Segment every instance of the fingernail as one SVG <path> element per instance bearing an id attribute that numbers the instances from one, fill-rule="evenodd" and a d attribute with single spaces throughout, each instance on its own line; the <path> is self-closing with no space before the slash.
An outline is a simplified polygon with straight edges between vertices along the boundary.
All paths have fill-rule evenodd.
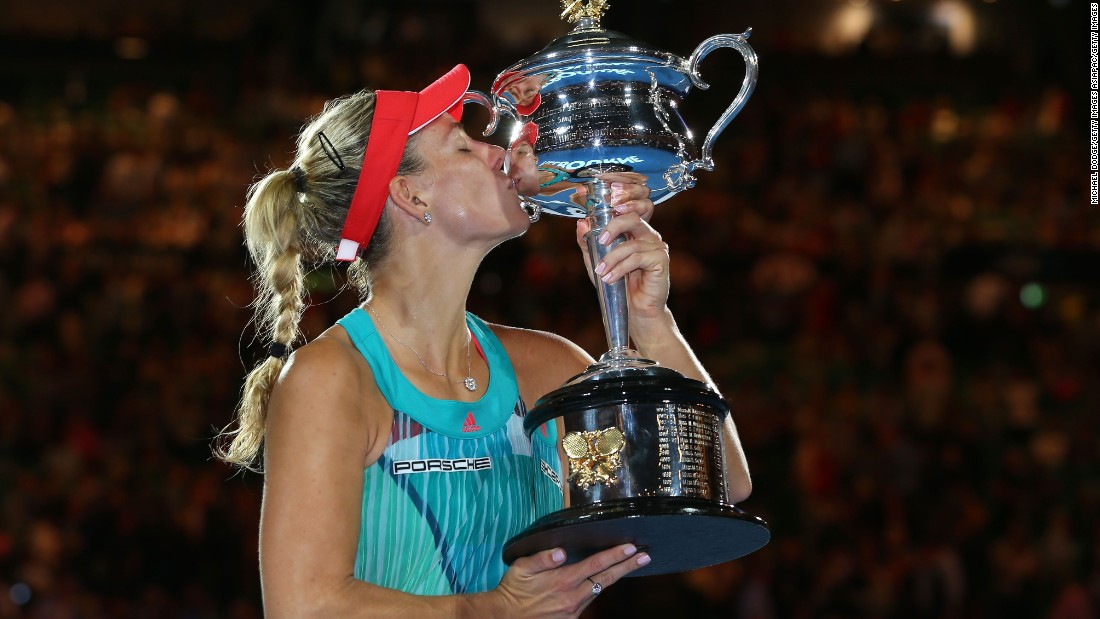
<path id="1" fill-rule="evenodd" d="M 552 558 L 555 562 L 559 562 L 564 560 L 565 554 L 563 550 L 559 549 L 555 549 L 552 553 Z"/>
<path id="2" fill-rule="evenodd" d="M 637 565 L 642 566 L 649 564 L 651 561 L 651 557 L 647 554 L 643 554 L 638 557 L 636 561 Z"/>
<path id="3" fill-rule="evenodd" d="M 605 231 L 598 238 L 598 242 L 601 244 L 607 244 L 610 240 L 610 233 Z"/>
<path id="4" fill-rule="evenodd" d="M 613 189 L 622 190 L 624 186 L 623 187 L 623 183 L 619 182 L 613 182 L 611 186 Z"/>
<path id="5" fill-rule="evenodd" d="M 608 283 L 612 276 L 612 272 L 608 272 L 608 273 L 602 276 L 601 279 L 603 282 Z"/>
<path id="6" fill-rule="evenodd" d="M 624 552 L 626 556 L 630 556 L 636 553 L 637 549 L 633 544 L 629 544 L 631 545 L 627 545 L 624 549 Z"/>
<path id="7" fill-rule="evenodd" d="M 595 269 L 595 273 L 599 275 L 599 274 L 603 274 L 603 273 L 606 269 L 606 263 L 602 262 L 600 262 Z"/>
<path id="8" fill-rule="evenodd" d="M 621 214 L 627 211 L 627 208 L 624 203 L 620 205 L 613 206 L 613 210 L 617 213 Z"/>

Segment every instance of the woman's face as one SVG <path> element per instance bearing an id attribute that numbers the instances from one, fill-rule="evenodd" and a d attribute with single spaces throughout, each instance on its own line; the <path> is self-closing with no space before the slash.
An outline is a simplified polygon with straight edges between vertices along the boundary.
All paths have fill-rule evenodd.
<path id="1" fill-rule="evenodd" d="M 530 104 L 538 93 L 541 85 L 542 76 L 532 76 L 519 81 L 509 86 L 505 91 L 512 94 L 515 99 L 515 105 L 520 106 L 525 106 Z"/>
<path id="2" fill-rule="evenodd" d="M 538 159 L 531 144 L 526 141 L 520 141 L 512 147 L 509 154 L 510 162 L 508 173 L 520 195 L 533 196 L 539 192 L 540 172 L 537 167 Z"/>
<path id="3" fill-rule="evenodd" d="M 503 170 L 504 152 L 501 148 L 472 139 L 450 115 L 445 114 L 420 131 L 415 147 L 427 164 L 427 169 L 413 179 L 430 210 L 434 222 L 454 229 L 463 238 L 484 238 L 497 242 L 522 234 L 529 224 L 529 219 L 519 205 L 519 197 L 513 180 Z"/>

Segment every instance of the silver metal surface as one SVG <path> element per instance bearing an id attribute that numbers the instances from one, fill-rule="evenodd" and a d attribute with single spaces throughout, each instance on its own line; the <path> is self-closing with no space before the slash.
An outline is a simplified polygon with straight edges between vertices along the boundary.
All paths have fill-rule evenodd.
<path id="1" fill-rule="evenodd" d="M 758 73 L 758 58 L 747 41 L 751 32 L 717 35 L 701 43 L 687 59 L 658 49 L 614 31 L 601 29 L 592 18 L 581 18 L 575 30 L 500 73 L 491 88 L 494 111 L 490 131 L 501 116 L 515 118 L 518 126 L 532 121 L 539 127 L 534 149 L 539 159 L 540 189 L 535 198 L 546 212 L 571 217 L 590 216 L 583 199 L 578 199 L 576 191 L 602 172 L 623 172 L 645 176 L 656 204 L 694 185 L 696 169 L 713 170 L 712 149 L 716 139 L 743 108 L 754 89 Z M 693 86 L 704 90 L 709 87 L 700 72 L 700 64 L 714 50 L 727 47 L 737 50 L 745 60 L 745 72 L 739 94 L 706 135 L 701 152 L 693 134 L 678 110 Z"/>
<path id="2" fill-rule="evenodd" d="M 626 445 L 621 456 L 621 465 L 615 469 L 613 482 L 596 484 L 586 487 L 571 480 L 568 487 L 570 505 L 590 505 L 608 501 L 641 497 L 686 497 L 712 500 L 724 504 L 729 504 L 722 461 L 721 426 L 722 411 L 713 410 L 699 404 L 671 404 L 659 402 L 635 401 L 601 407 L 577 413 L 562 415 L 566 432 L 597 432 L 616 427 L 622 433 Z M 576 477 L 571 469 L 566 475 L 567 479 Z"/>
<path id="3" fill-rule="evenodd" d="M 699 72 L 699 65 L 710 52 L 723 47 L 735 48 L 745 58 L 746 74 L 740 90 L 734 100 L 707 134 L 697 166 L 708 171 L 713 171 L 712 151 L 714 142 L 744 106 L 754 90 L 758 74 L 758 59 L 754 50 L 748 45 L 747 40 L 751 33 L 751 27 L 740 35 L 717 35 L 706 40 L 697 47 L 688 60 L 689 75 L 697 88 L 704 90 L 709 88 L 709 84 L 703 81 Z"/>
<path id="4" fill-rule="evenodd" d="M 723 424 L 730 407 L 712 387 L 646 360 L 629 348 L 626 279 L 607 285 L 594 272 L 609 348 L 600 361 L 539 400 L 523 420 L 527 435 L 559 420 L 564 431 L 557 441 L 533 441 L 533 454 L 546 468 L 562 454 L 562 469 L 547 475 L 561 492 L 537 493 L 537 521 L 506 544 L 503 557 L 507 561 L 558 546 L 576 561 L 616 543 L 631 542 L 652 552 L 654 563 L 648 574 L 682 571 L 726 561 L 756 550 L 771 538 L 765 523 L 730 506 L 723 459 Z M 607 0 L 563 0 L 564 15 L 577 24 L 576 29 L 498 75 L 491 89 L 496 119 L 505 115 L 517 120 L 510 144 L 524 146 L 521 159 L 530 171 L 530 137 L 534 135 L 533 154 L 537 159 L 538 183 L 524 175 L 524 185 L 546 213 L 589 219 L 586 240 L 593 270 L 624 240 L 619 237 L 606 246 L 597 241 L 614 217 L 608 172 L 646 183 L 656 204 L 694 185 L 696 169 L 713 170 L 712 144 L 742 109 L 757 83 L 757 56 L 746 41 L 751 32 L 707 38 L 686 60 L 598 26 Z M 706 89 L 698 66 L 714 49 L 735 48 L 744 58 L 746 70 L 738 96 L 707 134 L 701 151 L 678 109 L 692 87 Z"/>
<path id="5" fill-rule="evenodd" d="M 595 281 L 601 306 L 605 330 L 609 346 L 609 352 L 614 356 L 622 356 L 629 350 L 628 319 L 625 278 L 609 284 L 601 280 L 601 274 L 594 272 Z M 588 184 L 591 188 L 586 201 L 590 230 L 585 236 L 593 269 L 602 262 L 608 253 L 623 242 L 621 235 L 606 245 L 599 242 L 599 238 L 615 214 L 611 205 L 611 189 L 603 180 L 593 180 Z"/>
<path id="6" fill-rule="evenodd" d="M 655 205 L 694 185 L 696 169 L 713 170 L 712 144 L 742 109 L 754 89 L 758 72 L 757 56 L 747 42 L 751 29 L 739 35 L 723 34 L 704 40 L 687 59 L 599 27 L 599 18 L 607 4 L 566 3 L 566 11 L 578 26 L 540 51 L 499 73 L 488 96 L 475 92 L 469 98 L 492 108 L 487 134 L 494 131 L 502 115 L 515 119 L 515 136 L 533 124 L 538 129 L 533 149 L 538 161 L 538 191 L 528 199 L 540 206 L 543 212 L 571 217 L 587 217 L 592 227 L 587 239 L 593 269 L 621 242 L 620 238 L 605 246 L 596 241 L 614 214 L 607 185 L 596 177 L 610 171 L 647 184 Z M 700 64 L 712 51 L 725 47 L 737 50 L 745 59 L 745 72 L 739 94 L 706 135 L 701 153 L 695 142 L 695 136 L 679 113 L 680 104 L 692 87 L 709 88 L 700 73 Z M 625 281 L 606 284 L 594 273 L 609 346 L 609 363 L 630 355 Z"/>

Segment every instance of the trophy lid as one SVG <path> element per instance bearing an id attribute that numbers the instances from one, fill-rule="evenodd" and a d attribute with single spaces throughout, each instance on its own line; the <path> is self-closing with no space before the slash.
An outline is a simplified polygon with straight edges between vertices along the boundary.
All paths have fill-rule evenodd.
<path id="1" fill-rule="evenodd" d="M 568 58 L 600 56 L 605 57 L 618 57 L 665 63 L 671 61 L 683 63 L 683 59 L 676 55 L 656 48 L 620 32 L 605 29 L 582 22 L 574 30 L 551 42 L 543 49 L 515 65 L 512 70 L 521 70 L 528 67 L 545 65 Z"/>
<path id="2" fill-rule="evenodd" d="M 576 65 L 590 65 L 597 63 L 604 66 L 617 66 L 621 76 L 627 79 L 633 73 L 647 81 L 653 78 L 655 68 L 660 68 L 658 81 L 684 94 L 692 83 L 687 75 L 686 62 L 681 56 L 660 50 L 617 31 L 602 29 L 596 19 L 582 18 L 571 32 L 553 41 L 541 50 L 502 71 L 493 82 L 492 91 L 498 95 L 508 92 L 520 81 L 538 75 L 544 76 L 552 81 L 560 79 Z"/>

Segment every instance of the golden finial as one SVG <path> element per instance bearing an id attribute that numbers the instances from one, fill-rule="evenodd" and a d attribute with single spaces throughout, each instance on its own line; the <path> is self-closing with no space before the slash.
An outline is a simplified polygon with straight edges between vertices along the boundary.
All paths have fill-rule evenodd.
<path id="1" fill-rule="evenodd" d="M 582 0 L 562 0 L 563 11 L 561 17 L 571 23 L 577 23 L 581 20 L 587 18 L 593 20 L 597 25 L 602 15 L 606 11 L 609 6 L 608 0 L 588 0 L 587 4 Z"/>

